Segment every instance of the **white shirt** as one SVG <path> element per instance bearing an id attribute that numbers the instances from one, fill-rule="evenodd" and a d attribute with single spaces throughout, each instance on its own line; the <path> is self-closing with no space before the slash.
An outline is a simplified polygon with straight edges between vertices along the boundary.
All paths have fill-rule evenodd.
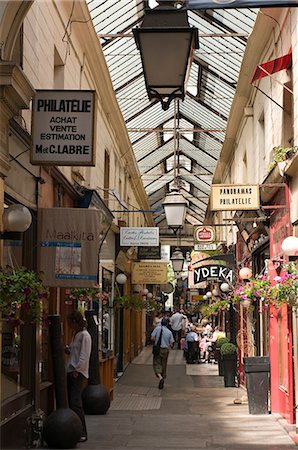
<path id="1" fill-rule="evenodd" d="M 187 317 L 184 315 L 177 311 L 177 312 L 172 315 L 170 319 L 170 323 L 173 331 L 178 331 L 181 329 L 182 329 L 184 319 Z"/>
<path id="2" fill-rule="evenodd" d="M 108 313 L 105 313 L 103 316 L 104 321 L 103 326 L 104 329 L 109 330 L 110 328 L 110 317 Z"/>
<path id="3" fill-rule="evenodd" d="M 92 343 L 90 334 L 85 329 L 76 333 L 70 345 L 70 353 L 66 368 L 66 373 L 76 371 L 81 373 L 84 377 L 89 378 L 89 361 L 91 350 L 91 343 Z"/>

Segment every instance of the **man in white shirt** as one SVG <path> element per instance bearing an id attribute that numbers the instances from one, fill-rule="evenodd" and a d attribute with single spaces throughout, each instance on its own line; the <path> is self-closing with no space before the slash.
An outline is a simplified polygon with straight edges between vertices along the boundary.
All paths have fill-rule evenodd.
<path id="1" fill-rule="evenodd" d="M 188 316 L 186 316 L 180 312 L 179 312 L 177 308 L 175 308 L 175 312 L 174 313 L 171 317 L 170 319 L 170 323 L 174 339 L 177 344 L 178 348 L 179 348 L 182 332 L 184 322 L 187 317 Z"/>

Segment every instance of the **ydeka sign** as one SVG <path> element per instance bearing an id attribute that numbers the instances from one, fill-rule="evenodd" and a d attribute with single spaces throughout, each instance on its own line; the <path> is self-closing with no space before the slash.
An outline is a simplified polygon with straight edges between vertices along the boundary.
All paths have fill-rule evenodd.
<path id="1" fill-rule="evenodd" d="M 233 283 L 233 270 L 227 266 L 217 265 L 207 265 L 205 266 L 197 267 L 193 269 L 194 285 L 201 282 L 211 280 L 216 280 L 220 282 L 226 282 Z"/>
<path id="2" fill-rule="evenodd" d="M 42 90 L 36 92 L 33 102 L 32 129 L 32 140 L 31 163 L 40 165 L 44 164 L 76 166 L 95 166 L 94 148 L 95 91 L 70 90 Z"/>

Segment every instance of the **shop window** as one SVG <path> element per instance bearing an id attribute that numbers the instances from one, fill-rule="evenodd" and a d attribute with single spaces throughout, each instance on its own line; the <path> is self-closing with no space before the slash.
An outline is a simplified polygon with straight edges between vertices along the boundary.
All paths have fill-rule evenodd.
<path id="1" fill-rule="evenodd" d="M 112 280 L 113 276 L 112 272 L 104 268 L 102 270 L 102 289 L 103 293 L 108 296 L 103 297 L 102 304 L 102 316 L 101 314 L 102 320 L 101 326 L 102 332 L 102 347 L 103 351 L 107 351 L 111 349 L 112 345 L 111 338 L 111 313 L 113 309 L 110 306 L 110 298 L 112 294 Z"/>
<path id="2" fill-rule="evenodd" d="M 107 206 L 108 206 L 109 197 L 110 177 L 110 157 L 107 151 L 105 151 L 104 166 L 104 200 Z"/>

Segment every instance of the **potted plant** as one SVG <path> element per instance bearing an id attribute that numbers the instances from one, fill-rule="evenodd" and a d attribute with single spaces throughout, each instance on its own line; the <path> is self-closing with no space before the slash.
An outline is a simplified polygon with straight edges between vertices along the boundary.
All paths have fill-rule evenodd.
<path id="1" fill-rule="evenodd" d="M 7 267 L 0 269 L 0 310 L 3 320 L 7 321 L 15 327 L 24 324 L 25 322 L 37 323 L 43 319 L 46 323 L 46 310 L 49 291 L 44 285 L 40 277 L 35 271 L 26 269 L 25 267 L 17 268 Z"/>
<path id="2" fill-rule="evenodd" d="M 229 342 L 222 345 L 220 351 L 223 360 L 224 378 L 224 383 L 225 387 L 236 387 L 235 381 L 237 372 L 237 348 L 234 344 Z"/>
<path id="3" fill-rule="evenodd" d="M 215 358 L 218 363 L 218 374 L 219 376 L 223 376 L 224 375 L 223 368 L 223 361 L 221 356 L 220 351 L 222 345 L 229 342 L 229 339 L 226 337 L 222 337 L 218 339 L 217 339 L 216 343 L 215 352 Z"/>
<path id="4" fill-rule="evenodd" d="M 285 166 L 288 159 L 290 159 L 295 153 L 296 149 L 295 147 L 291 147 L 275 146 L 273 149 L 273 161 L 269 164 L 268 168 L 268 172 L 272 172 L 270 171 L 277 165 L 282 164 L 281 168 L 281 172 L 283 172 Z"/>

